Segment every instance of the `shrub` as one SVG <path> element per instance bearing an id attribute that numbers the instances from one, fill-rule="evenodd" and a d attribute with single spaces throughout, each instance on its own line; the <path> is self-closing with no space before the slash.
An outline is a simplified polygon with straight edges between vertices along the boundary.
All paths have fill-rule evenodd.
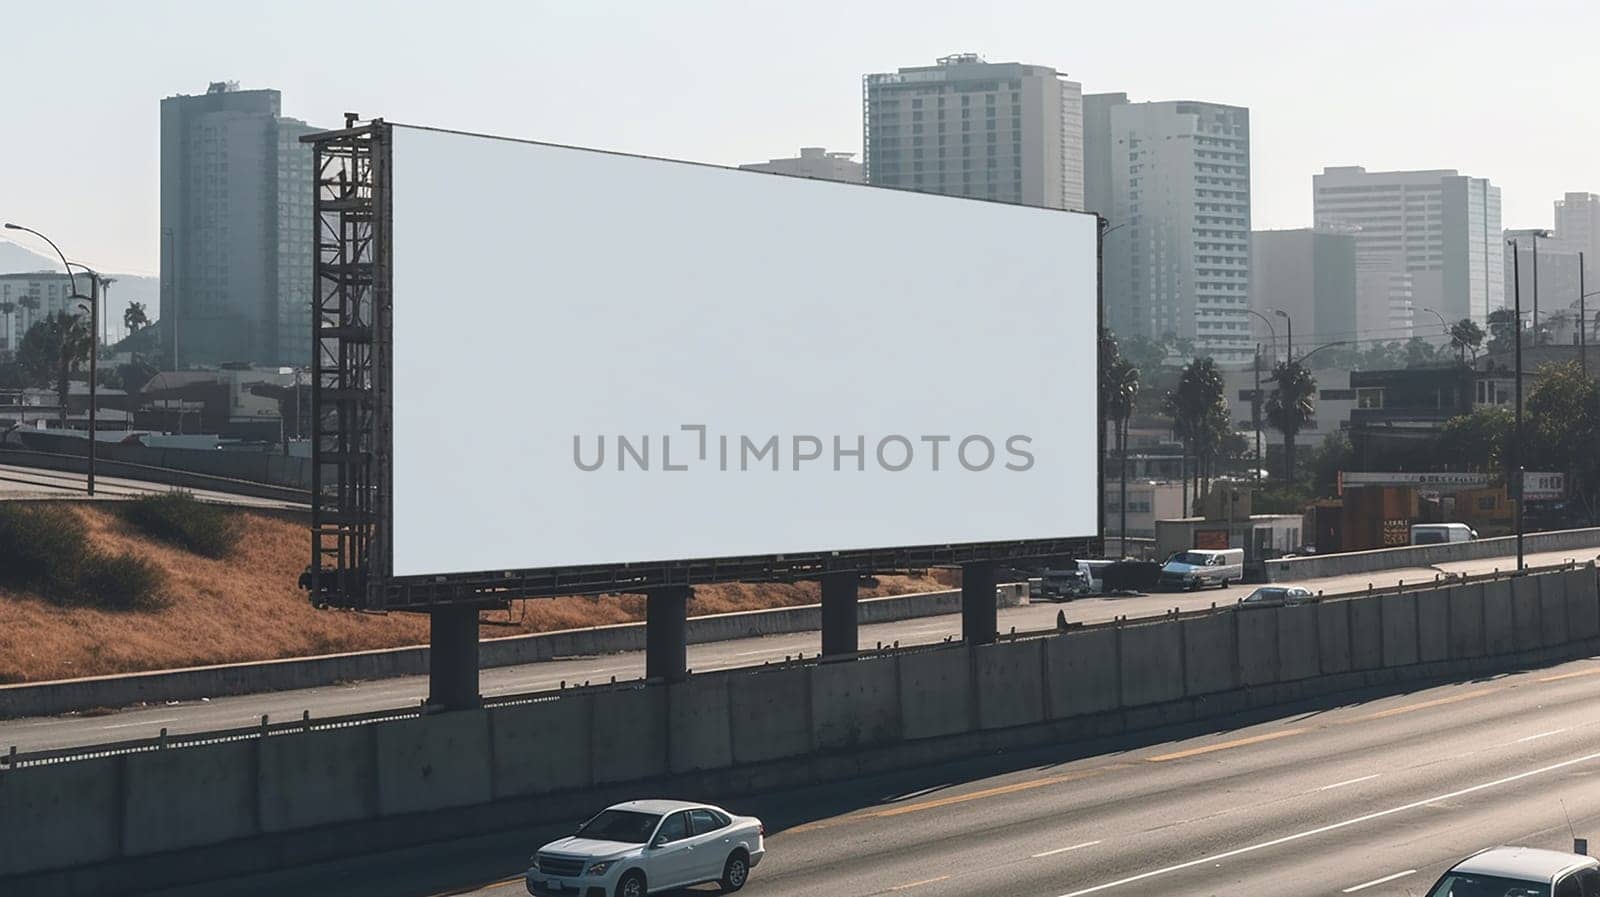
<path id="1" fill-rule="evenodd" d="M 157 590 L 161 583 L 161 574 L 158 568 L 148 560 L 129 553 L 113 555 L 96 553 L 86 556 L 79 565 L 72 584 L 73 597 L 79 601 L 109 610 L 136 610 L 153 608 L 159 604 Z"/>
<path id="2" fill-rule="evenodd" d="M 61 505 L 13 501 L 0 503 L 0 584 L 34 592 L 57 605 L 86 605 L 112 610 L 135 610 L 158 605 L 157 590 L 161 582 L 161 571 L 150 562 L 131 554 L 107 555 L 90 550 L 86 527 L 73 508 Z"/>
<path id="3" fill-rule="evenodd" d="M 0 582 L 12 587 L 50 591 L 70 583 L 72 574 L 87 553 L 86 526 L 72 509 L 59 505 L 11 501 L 0 503 Z"/>
<path id="4" fill-rule="evenodd" d="M 221 558 L 231 553 L 241 535 L 238 521 L 225 510 L 196 500 L 191 493 L 175 490 L 163 494 L 143 496 L 122 505 L 124 519 L 133 526 L 149 536 L 210 558 Z"/>

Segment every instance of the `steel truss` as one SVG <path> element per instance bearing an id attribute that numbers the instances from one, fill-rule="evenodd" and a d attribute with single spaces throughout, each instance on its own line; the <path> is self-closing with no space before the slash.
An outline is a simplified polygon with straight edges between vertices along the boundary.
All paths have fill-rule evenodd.
<path id="1" fill-rule="evenodd" d="M 313 444 L 311 561 L 304 583 L 314 604 L 370 609 L 383 607 L 379 590 L 391 568 L 385 519 L 391 473 L 388 398 L 390 387 L 390 130 L 380 119 L 359 127 L 349 114 L 345 129 L 303 136 L 313 147 L 315 251 L 311 407 Z"/>

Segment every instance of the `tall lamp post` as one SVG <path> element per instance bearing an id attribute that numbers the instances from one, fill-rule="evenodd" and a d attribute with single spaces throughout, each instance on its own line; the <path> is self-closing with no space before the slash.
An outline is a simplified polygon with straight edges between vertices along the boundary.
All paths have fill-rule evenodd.
<path id="1" fill-rule="evenodd" d="M 1262 443 L 1260 357 L 1260 345 L 1258 341 L 1253 361 L 1254 387 L 1252 402 L 1252 421 L 1255 434 L 1255 451 L 1254 478 L 1259 487 L 1261 477 L 1261 470 L 1264 460 L 1262 453 Z M 1248 313 L 1259 318 L 1268 326 L 1272 339 L 1274 361 L 1276 361 L 1276 337 L 1275 328 L 1270 318 L 1255 309 L 1245 309 Z"/>
<path id="2" fill-rule="evenodd" d="M 1443 335 L 1449 337 L 1449 325 L 1438 311 L 1432 308 L 1421 308 L 1420 310 L 1434 315 L 1440 322 Z"/>
<path id="3" fill-rule="evenodd" d="M 1522 429 L 1523 405 L 1522 340 L 1520 290 L 1519 253 L 1516 241 L 1512 240 L 1513 249 L 1514 323 L 1514 392 L 1515 398 L 1514 427 L 1512 436 L 1510 472 L 1515 476 L 1514 493 L 1515 497 L 1514 516 L 1517 556 L 1517 572 L 1521 573 L 1524 566 L 1523 509 Z"/>
<path id="4" fill-rule="evenodd" d="M 1274 314 L 1284 318 L 1287 323 L 1286 346 L 1286 361 L 1293 361 L 1292 317 L 1281 309 L 1273 309 Z"/>
<path id="5" fill-rule="evenodd" d="M 90 312 L 90 335 L 91 347 L 89 365 L 88 460 L 86 490 L 88 495 L 94 496 L 97 453 L 96 439 L 97 369 L 97 358 L 99 346 L 99 305 L 100 279 L 99 274 L 86 266 L 68 261 L 58 246 L 42 233 L 27 227 L 7 222 L 4 229 L 23 231 L 35 235 L 50 245 L 60 258 L 68 276 L 72 294 L 70 300 L 87 302 Z M 85 270 L 90 277 L 91 295 L 87 297 L 79 294 L 72 270 L 75 265 Z"/>

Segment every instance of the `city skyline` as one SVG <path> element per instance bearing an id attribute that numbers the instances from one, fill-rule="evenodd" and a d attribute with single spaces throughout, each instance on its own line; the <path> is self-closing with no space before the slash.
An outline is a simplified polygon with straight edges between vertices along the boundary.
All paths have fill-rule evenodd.
<path id="1" fill-rule="evenodd" d="M 1254 228 L 1295 228 L 1312 224 L 1309 177 L 1329 165 L 1362 165 L 1371 170 L 1458 168 L 1503 186 L 1507 227 L 1549 227 L 1555 201 L 1569 191 L 1600 191 L 1600 162 L 1587 148 L 1600 143 L 1600 121 L 1574 114 L 1600 67 L 1587 55 L 1545 53 L 1550 35 L 1600 28 L 1600 10 L 1572 0 L 1547 0 L 1528 16 L 1468 15 L 1461 5 L 1429 0 L 1402 6 L 1350 2 L 1308 30 L 1303 17 L 1263 0 L 1234 0 L 1222 9 L 1163 4 L 1159 33 L 1139 33 L 1118 10 L 1076 10 L 1029 3 L 983 18 L 954 3 L 877 5 L 853 15 L 848 30 L 799 6 L 773 11 L 761 32 L 749 32 L 736 4 L 707 2 L 656 10 L 598 4 L 465 5 L 398 18 L 376 14 L 379 6 L 285 3 L 266 21 L 229 8 L 194 17 L 189 3 L 89 4 L 98 27 L 83 30 L 53 8 L 21 7 L 6 14 L 12 29 L 31 37 L 10 49 L 8 70 L 50 72 L 48 90 L 12 76 L 7 105 L 17 134 L 78 134 L 85 119 L 97 122 L 95 140 L 20 140 L 9 145 L 1 214 L 65 239 L 71 252 L 109 270 L 151 274 L 158 268 L 158 135 L 153 112 L 160 99 L 217 79 L 283 91 L 285 113 L 313 122 L 339 122 L 345 111 L 434 125 L 731 165 L 774 157 L 802 145 L 860 153 L 861 76 L 961 52 L 1055 67 L 1085 90 L 1239 105 L 1252 110 Z M 378 47 L 357 66 L 338 66 L 335 33 Z M 93 71 L 62 67 L 53 48 L 68 42 L 100 63 Z M 1185 64 L 1196 41 L 1235 48 L 1192 70 Z M 546 90 L 582 68 L 585 90 Z M 416 66 L 415 46 L 425 39 L 431 65 Z M 610 47 L 603 65 L 594 65 L 588 47 Z M 1351 48 L 1360 46 L 1362 66 L 1349 66 Z"/>

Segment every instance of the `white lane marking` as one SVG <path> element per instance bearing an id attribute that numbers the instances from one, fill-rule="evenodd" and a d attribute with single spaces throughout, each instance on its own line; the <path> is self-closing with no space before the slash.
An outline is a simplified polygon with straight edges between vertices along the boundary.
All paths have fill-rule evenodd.
<path id="1" fill-rule="evenodd" d="M 1412 869 L 1393 874 L 1344 889 L 1340 892 L 1347 894 L 1355 892 L 1371 887 L 1393 881 L 1416 873 L 1417 870 Z"/>
<path id="2" fill-rule="evenodd" d="M 1101 839 L 1046 851 L 1034 854 L 1031 858 L 1040 858 L 1089 847 L 1102 843 Z"/>
<path id="3" fill-rule="evenodd" d="M 1462 796 L 1572 766 L 1600 759 L 1600 751 L 1557 763 L 1417 801 L 1367 814 L 1324 826 L 1139 874 L 1061 895 L 1061 897 L 1080 897 L 1202 865 L 1214 863 L 1249 853 L 1301 840 Z"/>
<path id="4" fill-rule="evenodd" d="M 742 652 L 736 652 L 733 656 L 739 657 L 773 653 L 774 649 L 769 648 L 759 650 Z"/>
<path id="5" fill-rule="evenodd" d="M 1517 743 L 1523 743 L 1528 742 L 1569 731 L 1571 727 L 1565 727 L 1563 728 L 1527 736 L 1517 739 Z"/>
<path id="6" fill-rule="evenodd" d="M 97 728 L 104 730 L 117 729 L 137 726 L 156 725 L 162 723 L 177 721 L 182 717 L 170 717 L 150 720 L 140 720 L 133 722 L 101 726 Z"/>
<path id="7" fill-rule="evenodd" d="M 1323 786 L 1317 789 L 1318 792 L 1331 790 L 1349 785 L 1367 781 L 1380 777 L 1383 774 L 1379 773 L 1352 779 Z"/>

